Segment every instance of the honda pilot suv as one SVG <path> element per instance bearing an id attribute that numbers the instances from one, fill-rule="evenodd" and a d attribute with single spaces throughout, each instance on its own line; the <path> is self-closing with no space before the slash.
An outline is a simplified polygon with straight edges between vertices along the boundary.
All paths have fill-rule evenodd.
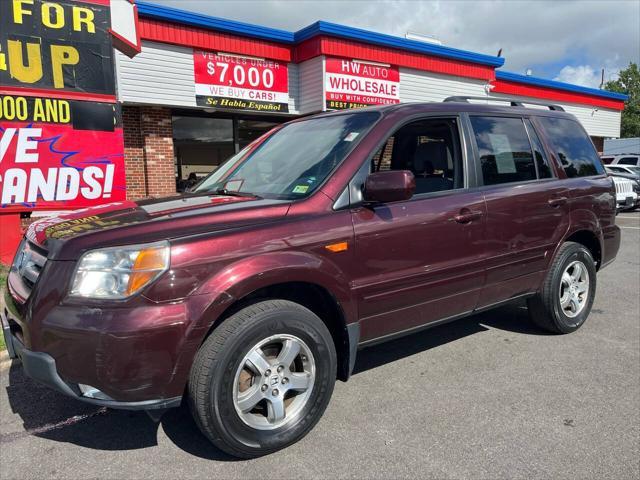
<path id="1" fill-rule="evenodd" d="M 577 120 L 557 106 L 526 107 L 512 100 L 506 105 L 454 96 L 441 103 L 404 104 L 322 114 L 282 124 L 235 155 L 186 194 L 167 198 L 113 203 L 33 223 L 27 231 L 8 276 L 2 326 L 10 355 L 20 357 L 25 374 L 73 398 L 112 408 L 147 410 L 153 418 L 186 400 L 201 431 L 219 448 L 235 456 L 247 458 L 267 454 L 296 442 L 313 428 L 328 405 L 336 379 L 348 380 L 360 348 L 525 298 L 533 322 L 552 333 L 570 333 L 581 327 L 589 315 L 596 291 L 597 271 L 615 259 L 621 235 L 615 223 L 616 193 L 589 138 Z"/>

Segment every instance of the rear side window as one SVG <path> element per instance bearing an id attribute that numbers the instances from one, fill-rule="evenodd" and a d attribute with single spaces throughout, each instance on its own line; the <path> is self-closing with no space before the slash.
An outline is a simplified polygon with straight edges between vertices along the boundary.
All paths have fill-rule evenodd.
<path id="1" fill-rule="evenodd" d="M 569 178 L 599 175 L 604 173 L 604 168 L 591 141 L 586 133 L 576 121 L 562 118 L 544 117 L 537 117 L 553 144 L 557 155 L 564 170 Z"/>
<path id="2" fill-rule="evenodd" d="M 634 157 L 623 157 L 617 162 L 618 164 L 627 165 L 638 165 L 638 158 Z"/>
<path id="3" fill-rule="evenodd" d="M 601 157 L 602 162 L 606 165 L 612 164 L 614 157 L 603 157 L 605 156 Z"/>
<path id="4" fill-rule="evenodd" d="M 492 185 L 505 183 L 529 181 L 537 178 L 535 165 L 529 138 L 522 119 L 517 118 L 472 116 L 470 118 L 478 150 L 482 171 L 484 185 Z"/>

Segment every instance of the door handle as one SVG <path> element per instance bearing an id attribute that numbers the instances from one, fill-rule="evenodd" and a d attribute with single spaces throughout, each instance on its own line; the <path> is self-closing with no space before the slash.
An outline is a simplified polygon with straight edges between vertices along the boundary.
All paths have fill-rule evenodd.
<path id="1" fill-rule="evenodd" d="M 549 206 L 553 207 L 551 208 L 556 208 L 567 203 L 567 197 L 553 197 L 555 198 L 550 198 L 548 201 Z"/>
<path id="2" fill-rule="evenodd" d="M 463 224 L 469 223 L 472 221 L 480 219 L 484 213 L 481 211 L 473 211 L 466 209 L 462 209 L 459 214 L 454 216 L 453 219 L 457 222 Z"/>

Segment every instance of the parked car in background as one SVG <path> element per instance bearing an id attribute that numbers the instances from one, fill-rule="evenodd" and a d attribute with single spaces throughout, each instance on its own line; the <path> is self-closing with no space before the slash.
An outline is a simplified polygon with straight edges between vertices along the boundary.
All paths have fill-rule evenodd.
<path id="1" fill-rule="evenodd" d="M 616 199 L 619 210 L 632 210 L 639 207 L 640 199 L 640 167 L 627 165 L 617 164 L 615 165 L 606 165 L 605 169 L 609 175 L 613 178 L 616 185 Z M 628 180 L 624 183 L 622 180 Z"/>
<path id="2" fill-rule="evenodd" d="M 640 181 L 640 167 L 624 165 L 619 164 L 617 165 L 606 165 L 605 168 L 607 172 L 611 175 L 621 176 L 622 177 Z"/>
<path id="3" fill-rule="evenodd" d="M 619 176 L 611 175 L 615 185 L 616 193 L 616 199 L 617 209 L 620 211 L 629 210 L 633 210 L 638 207 L 639 199 L 639 189 L 637 181 L 625 178 Z"/>
<path id="4" fill-rule="evenodd" d="M 525 298 L 531 320 L 544 330 L 559 334 L 574 332 L 587 320 L 595 297 L 598 271 L 615 260 L 620 242 L 620 228 L 615 224 L 616 184 L 630 180 L 608 178 L 590 138 L 576 118 L 555 105 L 529 109 L 513 99 L 495 98 L 511 106 L 486 105 L 487 97 L 452 97 L 441 103 L 410 103 L 322 114 L 282 124 L 235 155 L 185 195 L 108 204 L 31 224 L 8 275 L 2 326 L 10 356 L 21 358 L 25 374 L 71 397 L 106 407 L 147 410 L 154 417 L 186 400 L 201 431 L 220 449 L 243 459 L 268 454 L 298 441 L 316 425 L 329 403 L 336 379 L 347 380 L 353 371 L 358 349 Z M 362 422 L 372 420 L 362 411 Z"/>
<path id="5" fill-rule="evenodd" d="M 615 155 L 604 155 L 600 157 L 605 165 L 623 165 L 640 166 L 640 154 L 619 154 Z"/>

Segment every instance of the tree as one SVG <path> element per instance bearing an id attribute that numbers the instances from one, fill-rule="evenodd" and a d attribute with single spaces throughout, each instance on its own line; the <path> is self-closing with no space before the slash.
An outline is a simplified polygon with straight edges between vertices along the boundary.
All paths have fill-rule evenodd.
<path id="1" fill-rule="evenodd" d="M 619 72 L 619 76 L 617 80 L 608 81 L 604 86 L 605 90 L 630 95 L 625 103 L 625 107 L 622 112 L 621 127 L 621 138 L 640 137 L 640 72 L 636 63 L 630 63 L 627 68 Z"/>

